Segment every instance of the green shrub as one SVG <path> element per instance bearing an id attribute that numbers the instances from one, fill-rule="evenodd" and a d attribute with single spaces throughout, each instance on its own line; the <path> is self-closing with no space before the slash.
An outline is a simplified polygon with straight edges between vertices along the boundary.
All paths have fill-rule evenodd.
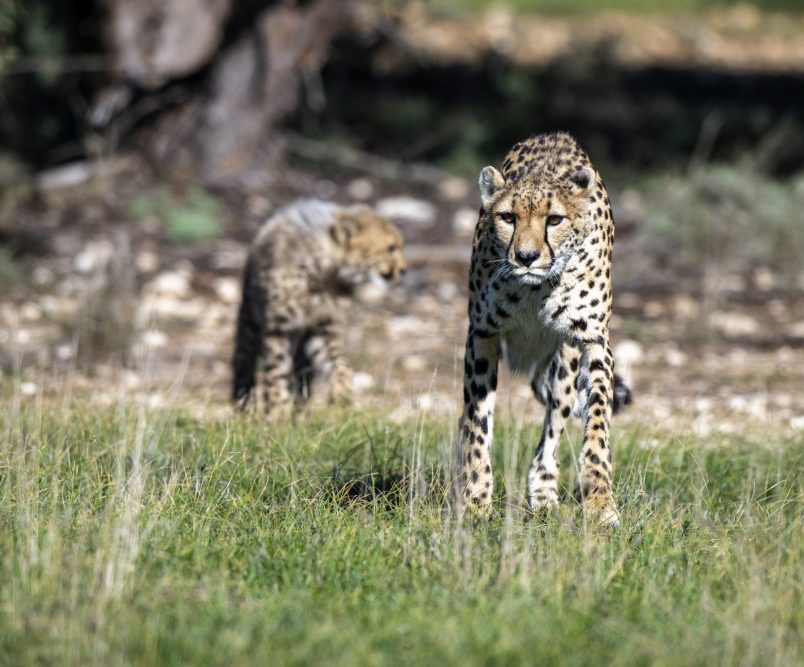
<path id="1" fill-rule="evenodd" d="M 760 174 L 723 165 L 713 165 L 698 168 L 685 175 L 665 175 L 652 180 L 645 189 L 645 215 L 642 233 L 651 251 L 673 263 L 694 266 L 714 263 L 717 267 L 744 271 L 756 266 L 767 266 L 795 277 L 804 253 L 804 234 L 801 223 L 801 212 L 804 208 L 804 174 L 786 182 L 771 180 Z"/>
<path id="2" fill-rule="evenodd" d="M 222 232 L 219 220 L 220 208 L 217 200 L 200 188 L 192 187 L 182 196 L 177 196 L 162 188 L 151 193 L 138 195 L 129 203 L 129 211 L 132 216 L 139 219 L 155 216 L 163 226 L 168 240 L 177 243 L 192 243 L 217 238 Z"/>

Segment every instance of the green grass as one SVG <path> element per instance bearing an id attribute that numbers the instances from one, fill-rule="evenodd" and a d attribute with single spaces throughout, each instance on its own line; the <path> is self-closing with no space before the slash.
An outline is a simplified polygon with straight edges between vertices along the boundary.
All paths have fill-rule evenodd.
<path id="1" fill-rule="evenodd" d="M 162 223 L 168 240 L 175 243 L 194 243 L 218 238 L 222 232 L 220 221 L 220 205 L 217 199 L 200 188 L 192 187 L 180 196 L 163 188 L 156 189 L 148 193 L 137 195 L 129 204 L 129 213 L 136 218 L 155 217 Z"/>
<path id="2" fill-rule="evenodd" d="M 586 527 L 570 496 L 560 516 L 542 523 L 528 518 L 520 506 L 528 454 L 539 433 L 501 419 L 496 449 L 499 503 L 493 520 L 459 527 L 443 509 L 445 474 L 455 424 L 421 420 L 395 426 L 373 413 L 314 415 L 281 430 L 251 419 L 197 421 L 186 416 L 54 406 L 26 409 L 12 398 L 2 407 L 0 471 L 0 664 L 76 665 L 157 664 L 496 665 L 537 664 L 604 665 L 800 665 L 804 559 L 801 441 L 759 442 L 735 437 L 700 441 L 686 434 L 647 433 L 615 428 L 616 487 L 624 526 L 612 534 Z M 574 476 L 569 448 L 564 446 L 564 470 Z"/>

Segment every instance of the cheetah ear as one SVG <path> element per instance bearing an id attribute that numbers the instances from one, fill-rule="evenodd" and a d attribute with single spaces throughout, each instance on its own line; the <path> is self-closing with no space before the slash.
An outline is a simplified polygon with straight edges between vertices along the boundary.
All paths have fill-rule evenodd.
<path id="1" fill-rule="evenodd" d="M 481 170 L 479 178 L 479 186 L 483 207 L 488 206 L 497 192 L 504 187 L 505 181 L 501 173 L 492 166 L 486 166 Z"/>
<path id="2" fill-rule="evenodd" d="M 330 230 L 330 235 L 337 245 L 344 247 L 344 248 L 348 246 L 352 235 L 353 222 L 349 216 L 341 214 L 337 216 Z"/>
<path id="3" fill-rule="evenodd" d="M 571 183 L 578 187 L 583 192 L 587 192 L 594 185 L 595 179 L 595 173 L 593 169 L 587 166 L 583 166 L 576 171 L 572 173 L 568 177 Z"/>

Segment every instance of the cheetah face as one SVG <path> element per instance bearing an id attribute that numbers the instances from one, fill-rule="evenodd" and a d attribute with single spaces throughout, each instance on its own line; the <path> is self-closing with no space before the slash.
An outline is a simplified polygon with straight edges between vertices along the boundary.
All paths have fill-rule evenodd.
<path id="1" fill-rule="evenodd" d="M 344 210 L 338 217 L 333 228 L 332 236 L 336 244 L 342 251 L 344 260 L 339 272 L 339 278 L 345 283 L 355 286 L 380 279 L 387 281 L 396 280 L 406 272 L 406 263 L 402 253 L 403 238 L 398 228 L 386 219 L 379 216 L 370 208 L 363 206 L 356 206 Z"/>
<path id="2" fill-rule="evenodd" d="M 502 175 L 492 167 L 485 167 L 480 176 L 480 186 L 484 212 L 494 239 L 493 247 L 499 258 L 498 277 L 530 284 L 539 284 L 547 280 L 555 282 L 582 241 L 587 218 L 588 199 L 586 195 L 594 180 L 594 174 L 590 168 L 562 179 L 542 176 L 539 180 L 527 179 L 506 183 Z"/>

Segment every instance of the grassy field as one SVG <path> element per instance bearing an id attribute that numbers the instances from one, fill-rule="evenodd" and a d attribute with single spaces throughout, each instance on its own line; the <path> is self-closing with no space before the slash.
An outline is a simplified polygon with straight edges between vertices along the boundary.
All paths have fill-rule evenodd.
<path id="1" fill-rule="evenodd" d="M 454 421 L 414 420 L 396 426 L 374 413 L 313 415 L 279 431 L 252 419 L 200 422 L 180 413 L 23 406 L 11 398 L 2 409 L 0 479 L 0 665 L 245 664 L 409 665 L 551 664 L 586 665 L 801 665 L 804 555 L 801 441 L 753 441 L 736 438 L 701 441 L 687 434 L 647 433 L 628 427 L 615 428 L 616 491 L 622 508 L 623 529 L 609 534 L 585 525 L 568 489 L 565 510 L 545 523 L 530 519 L 521 504 L 527 458 L 539 431 L 503 417 L 495 451 L 500 492 L 498 511 L 492 521 L 459 526 L 443 508 Z M 564 481 L 569 489 L 575 473 L 569 446 L 564 448 Z"/>

